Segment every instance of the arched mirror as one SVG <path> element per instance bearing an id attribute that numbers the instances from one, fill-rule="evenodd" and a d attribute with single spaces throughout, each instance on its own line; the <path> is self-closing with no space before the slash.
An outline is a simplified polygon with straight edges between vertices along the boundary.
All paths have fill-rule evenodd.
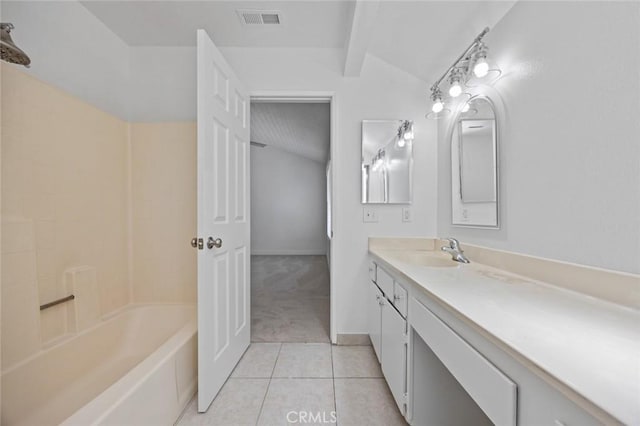
<path id="1" fill-rule="evenodd" d="M 452 225 L 490 228 L 499 228 L 498 215 L 498 130 L 495 109 L 490 99 L 484 96 L 474 96 L 461 109 L 453 125 L 451 144 L 452 176 Z"/>

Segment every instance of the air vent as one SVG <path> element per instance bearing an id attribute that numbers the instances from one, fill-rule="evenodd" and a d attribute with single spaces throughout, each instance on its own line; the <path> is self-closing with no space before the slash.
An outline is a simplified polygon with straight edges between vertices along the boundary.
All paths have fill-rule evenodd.
<path id="1" fill-rule="evenodd" d="M 282 17 L 279 11 L 275 11 L 253 10 L 237 10 L 237 13 L 243 25 L 280 25 L 282 22 Z"/>

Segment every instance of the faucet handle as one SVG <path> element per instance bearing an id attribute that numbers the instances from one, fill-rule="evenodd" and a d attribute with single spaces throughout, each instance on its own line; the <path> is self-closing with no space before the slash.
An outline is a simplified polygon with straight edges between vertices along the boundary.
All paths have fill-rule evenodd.
<path id="1" fill-rule="evenodd" d="M 455 250 L 459 250 L 459 243 L 457 239 L 450 237 L 449 238 L 445 238 L 445 240 L 449 242 L 450 246 L 450 248 Z"/>

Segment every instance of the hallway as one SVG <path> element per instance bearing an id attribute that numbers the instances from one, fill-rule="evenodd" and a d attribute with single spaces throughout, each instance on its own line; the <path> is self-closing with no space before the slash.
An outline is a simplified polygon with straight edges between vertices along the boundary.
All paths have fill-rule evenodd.
<path id="1" fill-rule="evenodd" d="M 329 343 L 330 288 L 329 283 L 329 270 L 325 256 L 283 256 L 255 256 L 251 257 L 251 342 L 300 342 Z"/>

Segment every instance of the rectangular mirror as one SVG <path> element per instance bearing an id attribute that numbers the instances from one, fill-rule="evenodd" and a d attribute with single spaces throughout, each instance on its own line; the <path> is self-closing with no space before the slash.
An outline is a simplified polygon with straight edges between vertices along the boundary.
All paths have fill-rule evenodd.
<path id="1" fill-rule="evenodd" d="M 497 153 L 498 141 L 495 111 L 491 102 L 487 97 L 478 96 L 471 99 L 460 112 L 453 125 L 451 140 L 452 180 L 452 225 L 491 228 L 498 228 L 498 176 Z"/>
<path id="2" fill-rule="evenodd" d="M 406 120 L 363 120 L 362 125 L 362 161 L 361 165 L 362 187 L 362 203 L 405 204 L 411 204 L 413 126 L 413 122 Z"/>

